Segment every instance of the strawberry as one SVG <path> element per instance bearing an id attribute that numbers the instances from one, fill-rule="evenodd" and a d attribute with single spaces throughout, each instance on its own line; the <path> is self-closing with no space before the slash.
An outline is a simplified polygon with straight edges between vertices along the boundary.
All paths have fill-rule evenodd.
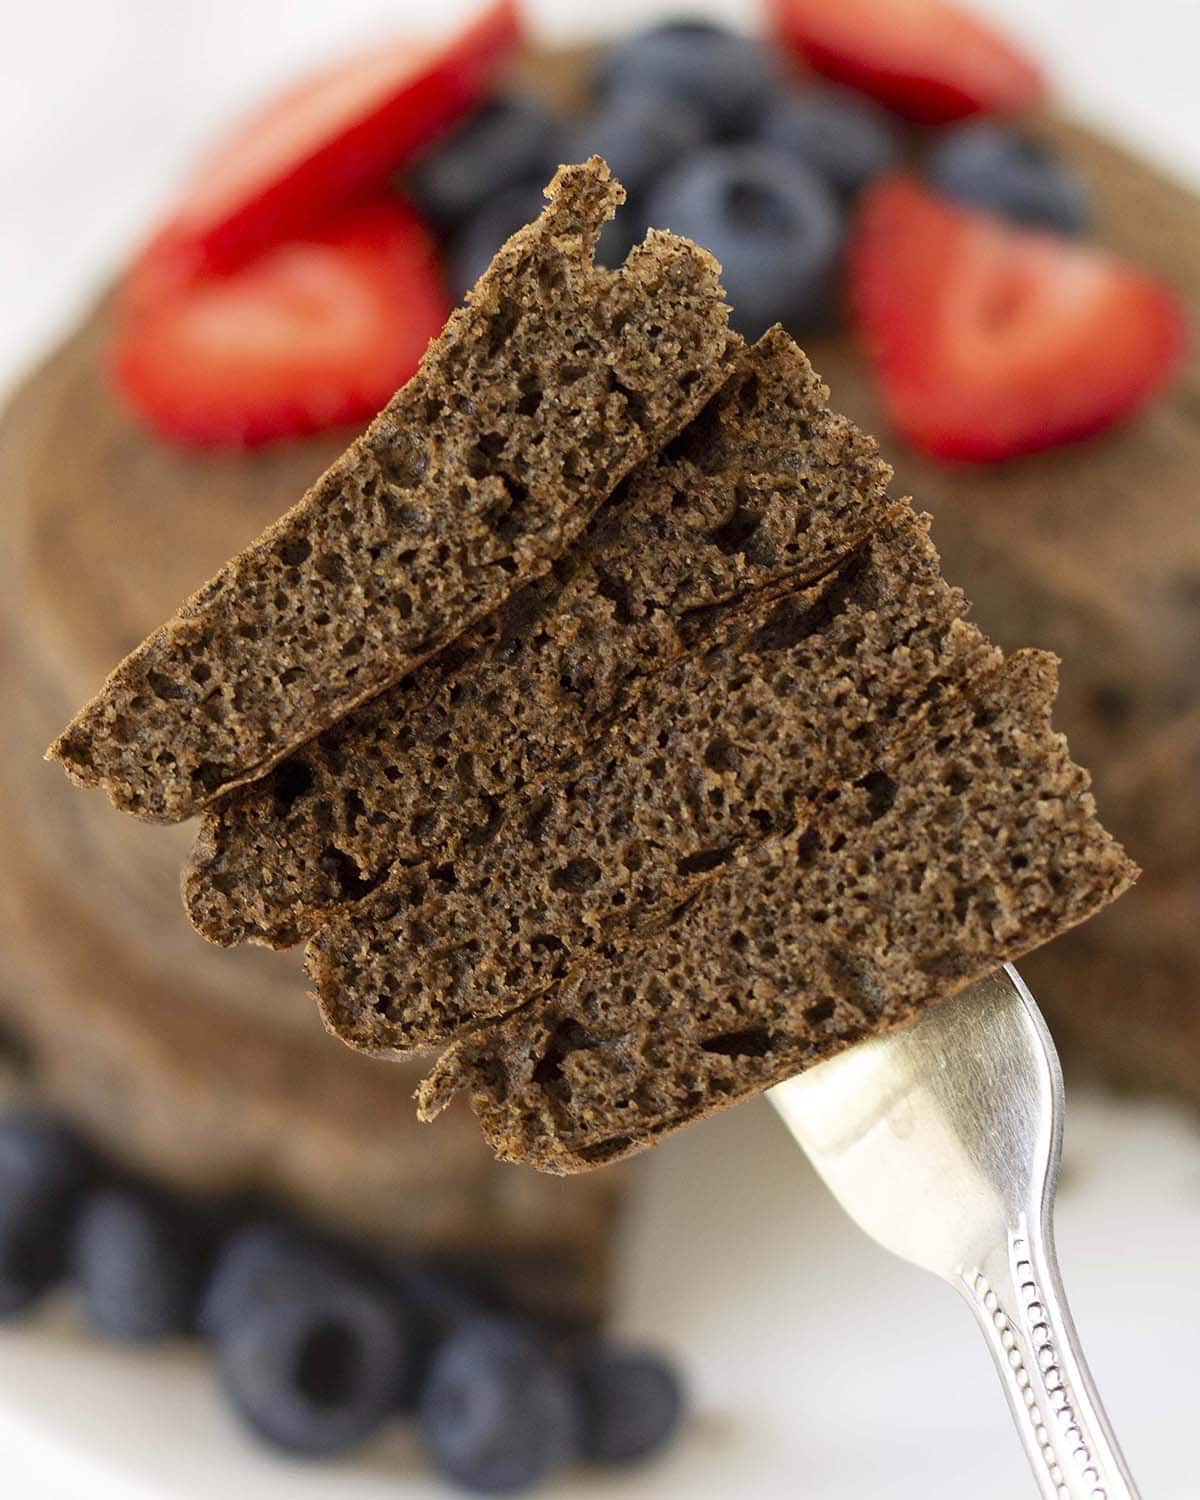
<path id="1" fill-rule="evenodd" d="M 111 365 L 117 388 L 133 409 L 159 433 L 187 445 L 250 446 L 371 417 L 412 374 L 431 337 L 439 332 L 449 311 L 433 239 L 415 211 L 394 197 L 352 211 L 327 229 L 277 245 L 238 271 L 189 284 L 125 314 L 115 336 Z"/>
<path id="2" fill-rule="evenodd" d="M 765 0 L 770 33 L 817 73 L 870 95 L 896 113 L 918 123 L 939 124 L 982 113 L 1011 113 L 1035 105 L 1044 93 L 1044 81 L 1036 65 L 1003 36 L 947 0 Z"/>
<path id="3" fill-rule="evenodd" d="M 849 251 L 850 287 L 859 328 L 878 378 L 889 420 L 915 446 L 942 460 L 990 462 L 1087 437 L 1129 416 L 1163 384 L 1180 359 L 1185 341 L 1184 318 L 1177 302 L 1152 276 L 1101 249 L 1005 223 L 943 200 L 910 179 L 894 176 L 877 182 L 864 199 Z"/>
<path id="4" fill-rule="evenodd" d="M 384 183 L 397 167 L 481 102 L 522 37 L 517 0 L 493 0 L 472 24 L 447 43 L 434 47 L 403 41 L 376 47 L 295 85 L 244 122 L 198 169 L 189 188 L 141 253 L 132 273 L 130 288 L 135 301 L 149 301 L 179 281 L 234 270 L 271 245 L 307 233 L 351 201 Z"/>

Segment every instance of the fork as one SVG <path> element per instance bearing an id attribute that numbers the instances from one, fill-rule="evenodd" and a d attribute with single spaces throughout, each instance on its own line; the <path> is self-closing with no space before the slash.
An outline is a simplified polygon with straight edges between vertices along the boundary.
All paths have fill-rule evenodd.
<path id="1" fill-rule="evenodd" d="M 1110 1427 L 1081 1351 L 1062 1285 L 1054 1247 L 1052 1214 L 1062 1143 L 1063 1084 L 1056 1051 L 1033 997 L 1011 964 L 930 1009 L 912 1026 L 866 1041 L 769 1090 L 770 1101 L 840 1203 L 861 1228 L 892 1252 L 948 1281 L 968 1302 L 991 1350 L 1016 1426 L 1045 1500 L 1138 1500 L 1138 1491 Z"/>

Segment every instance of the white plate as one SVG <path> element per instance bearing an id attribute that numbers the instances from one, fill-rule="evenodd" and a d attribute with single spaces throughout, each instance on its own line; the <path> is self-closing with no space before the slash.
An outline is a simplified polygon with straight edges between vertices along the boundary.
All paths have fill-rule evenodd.
<path id="1" fill-rule="evenodd" d="M 1033 1490 L 982 1340 L 950 1289 L 879 1251 L 844 1218 L 765 1105 L 754 1103 L 670 1140 L 645 1163 L 621 1258 L 620 1326 L 677 1352 L 692 1381 L 694 1418 L 671 1455 L 632 1474 L 575 1476 L 549 1488 L 560 1500 L 652 1497 L 656 1500 L 874 1500 L 1012 1500 Z M 243 1436 L 214 1389 L 202 1350 L 129 1354 L 86 1337 L 64 1309 L 0 1336 L 0 1448 L 14 1500 L 207 1500 L 221 1494 L 248 1500 L 446 1500 L 408 1435 L 397 1432 L 359 1458 L 334 1465 L 282 1461 Z M 1196 1500 L 1196 1350 L 1200 1345 L 1200 1137 L 1192 1119 L 1163 1106 L 1084 1098 L 1071 1100 L 1058 1237 L 1070 1296 L 1099 1383 L 1145 1494 L 1155 1500 Z"/>

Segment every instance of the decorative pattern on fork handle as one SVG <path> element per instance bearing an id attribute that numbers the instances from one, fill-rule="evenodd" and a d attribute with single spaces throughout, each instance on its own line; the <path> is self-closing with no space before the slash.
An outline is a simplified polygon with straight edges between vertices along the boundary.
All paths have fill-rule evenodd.
<path id="1" fill-rule="evenodd" d="M 1090 1404 L 1086 1390 L 1077 1393 L 1065 1367 L 1073 1332 L 1061 1324 L 1054 1294 L 1052 1264 L 1039 1247 L 1023 1214 L 1015 1231 L 1010 1231 L 1005 1279 L 1009 1305 L 982 1268 L 963 1271 L 960 1285 L 986 1336 L 1019 1429 L 1047 1500 L 1126 1500 L 1134 1494 L 1119 1469 L 1108 1480 L 1103 1470 L 1104 1432 L 1090 1435 L 1085 1413 Z M 1112 1460 L 1123 1469 L 1119 1457 Z"/>

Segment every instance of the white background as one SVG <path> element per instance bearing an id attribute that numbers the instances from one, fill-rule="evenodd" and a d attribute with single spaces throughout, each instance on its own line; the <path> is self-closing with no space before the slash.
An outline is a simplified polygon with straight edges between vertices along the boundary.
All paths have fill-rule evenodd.
<path id="1" fill-rule="evenodd" d="M 751 1105 L 668 1144 L 650 1163 L 628 1239 L 622 1316 L 630 1329 L 684 1350 L 700 1412 L 688 1438 L 667 1462 L 632 1480 L 572 1482 L 570 1494 L 786 1500 L 1011 1500 L 1032 1492 L 981 1345 L 948 1291 L 879 1253 L 842 1219 L 764 1109 Z M 307 65 L 391 31 L 434 32 L 472 9 L 468 1 L 259 0 L 3 0 L 0 50 L 0 385 L 71 318 L 152 217 L 193 152 L 234 112 Z M 1100 1379 L 1148 1500 L 1195 1500 L 1200 1488 L 1196 1432 L 1200 1327 L 1200 1141 L 1192 1120 L 1161 1106 L 1083 1102 L 1070 1112 L 1060 1230 L 1067 1282 Z M 365 1500 L 437 1494 L 412 1456 L 384 1449 L 346 1468 L 296 1467 L 265 1458 L 239 1438 L 214 1395 L 199 1354 L 129 1355 L 82 1339 L 67 1317 L 0 1334 L 0 1495 L 18 1500 L 207 1500 L 221 1492 L 251 1500 Z M 1073 106 L 1200 183 L 1200 4 L 1184 0 L 977 0 L 1035 46 Z M 751 4 L 648 5 L 637 0 L 537 0 L 528 7 L 543 35 L 556 40 L 684 9 L 753 22 Z"/>

